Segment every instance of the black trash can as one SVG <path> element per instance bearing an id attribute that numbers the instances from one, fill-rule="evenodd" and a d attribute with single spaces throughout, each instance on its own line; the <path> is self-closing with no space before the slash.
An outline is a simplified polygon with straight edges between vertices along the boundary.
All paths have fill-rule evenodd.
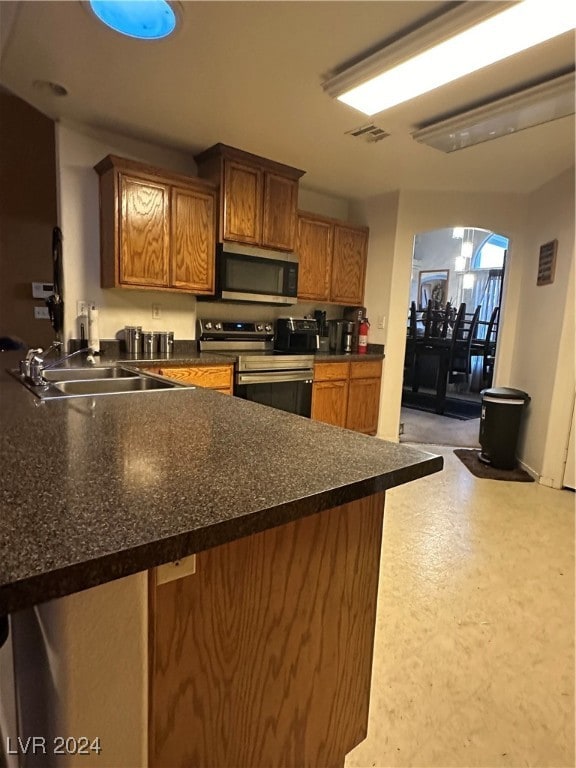
<path id="1" fill-rule="evenodd" d="M 520 390 L 504 387 L 497 387 L 481 391 L 482 401 L 479 440 L 482 449 L 479 460 L 501 469 L 513 469 L 516 465 L 516 449 L 524 407 L 530 400 L 529 394 Z"/>

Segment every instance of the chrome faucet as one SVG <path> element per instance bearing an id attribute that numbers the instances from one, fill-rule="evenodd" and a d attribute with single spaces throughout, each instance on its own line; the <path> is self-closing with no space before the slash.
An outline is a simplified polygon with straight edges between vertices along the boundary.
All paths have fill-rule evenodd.
<path id="1" fill-rule="evenodd" d="M 28 350 L 25 360 L 21 361 L 20 366 L 20 371 L 22 376 L 30 381 L 34 386 L 45 386 L 47 383 L 42 375 L 44 371 L 58 366 L 78 355 L 84 353 L 88 354 L 86 360 L 89 365 L 95 365 L 96 361 L 94 355 L 100 354 L 90 347 L 84 347 L 76 351 L 60 357 L 47 365 L 45 361 L 46 357 L 54 351 L 61 348 L 62 342 L 57 341 L 52 344 L 44 354 L 41 348 Z"/>

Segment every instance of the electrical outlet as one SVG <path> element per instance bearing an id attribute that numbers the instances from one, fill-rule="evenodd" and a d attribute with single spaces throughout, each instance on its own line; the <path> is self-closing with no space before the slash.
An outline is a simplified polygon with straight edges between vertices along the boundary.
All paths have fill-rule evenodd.
<path id="1" fill-rule="evenodd" d="M 161 315 L 161 306 L 158 304 L 153 304 L 152 307 L 152 318 L 155 319 L 160 319 Z"/>
<path id="2" fill-rule="evenodd" d="M 88 314 L 88 310 L 89 302 L 85 301 L 78 300 L 77 303 L 77 316 L 87 316 Z"/>
<path id="3" fill-rule="evenodd" d="M 50 319 L 48 307 L 36 306 L 34 308 L 34 319 Z"/>

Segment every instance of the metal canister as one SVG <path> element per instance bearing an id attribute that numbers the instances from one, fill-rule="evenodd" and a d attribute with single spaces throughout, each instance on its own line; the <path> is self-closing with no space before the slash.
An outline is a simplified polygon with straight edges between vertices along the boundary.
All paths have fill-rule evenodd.
<path id="1" fill-rule="evenodd" d="M 161 331 L 157 333 L 157 352 L 159 358 L 166 358 L 170 357 L 169 340 L 169 331 Z"/>
<path id="2" fill-rule="evenodd" d="M 142 326 L 125 326 L 124 332 L 125 334 L 126 352 L 129 357 L 136 359 L 140 357 L 142 353 Z"/>
<path id="3" fill-rule="evenodd" d="M 143 343 L 143 359 L 154 359 L 156 355 L 158 333 L 154 331 L 143 331 L 142 335 Z"/>

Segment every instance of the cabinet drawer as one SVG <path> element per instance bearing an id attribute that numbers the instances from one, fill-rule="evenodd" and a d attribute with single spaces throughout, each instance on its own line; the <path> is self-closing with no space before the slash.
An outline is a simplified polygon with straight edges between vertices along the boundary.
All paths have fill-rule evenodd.
<path id="1" fill-rule="evenodd" d="M 314 369 L 314 381 L 327 381 L 343 379 L 348 379 L 350 362 L 329 362 L 327 363 L 316 363 Z"/>
<path id="2" fill-rule="evenodd" d="M 233 376 L 232 374 L 233 368 L 232 364 L 225 366 L 203 366 L 193 367 L 171 366 L 161 366 L 155 370 L 158 374 L 186 383 L 208 388 L 231 390 Z"/>
<path id="3" fill-rule="evenodd" d="M 350 367 L 350 379 L 380 378 L 382 371 L 382 360 L 370 360 L 372 361 L 351 362 Z"/>

